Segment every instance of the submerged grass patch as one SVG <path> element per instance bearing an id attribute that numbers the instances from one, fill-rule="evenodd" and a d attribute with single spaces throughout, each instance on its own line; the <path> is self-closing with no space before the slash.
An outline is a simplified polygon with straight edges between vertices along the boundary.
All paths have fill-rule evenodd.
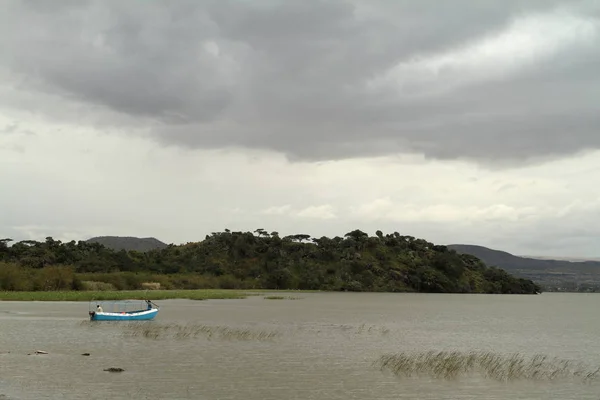
<path id="1" fill-rule="evenodd" d="M 549 380 L 569 378 L 578 378 L 587 382 L 599 378 L 600 368 L 591 369 L 580 363 L 568 360 L 553 358 L 543 355 L 526 356 L 518 354 L 506 355 L 490 352 L 468 352 L 428 351 L 430 352 L 386 354 L 380 357 L 375 363 L 381 370 L 388 370 L 398 376 L 407 377 L 424 374 L 435 378 L 454 379 L 462 375 L 477 373 L 487 378 L 500 381 L 523 380 Z"/>
<path id="2" fill-rule="evenodd" d="M 177 299 L 205 300 L 210 299 L 241 299 L 246 298 L 249 294 L 242 291 L 219 289 L 203 289 L 199 290 L 125 290 L 121 291 L 117 290 L 113 291 L 34 291 L 30 292 L 14 291 L 4 291 L 0 292 L 0 300 L 11 301 L 82 301 L 105 300 L 146 299 L 154 300 Z"/>
<path id="3" fill-rule="evenodd" d="M 389 328 L 382 326 L 367 325 L 363 323 L 363 324 L 359 325 L 357 329 L 356 328 L 356 333 L 360 334 L 365 333 L 379 333 L 383 335 L 387 335 L 389 332 Z"/>
<path id="4" fill-rule="evenodd" d="M 298 300 L 302 299 L 301 297 L 289 296 L 270 295 L 268 296 L 264 296 L 263 299 L 268 300 Z"/>
<path id="5" fill-rule="evenodd" d="M 357 326 L 355 325 L 346 324 L 338 325 L 334 325 L 334 329 L 338 329 L 344 332 L 354 333 L 358 335 L 363 334 L 377 334 L 386 335 L 390 333 L 390 329 L 384 326 L 371 325 L 365 324 L 367 323 L 363 323 Z"/>
<path id="6" fill-rule="evenodd" d="M 157 340 L 160 339 L 170 339 L 181 340 L 202 337 L 210 340 L 215 339 L 219 340 L 260 341 L 270 341 L 280 336 L 280 332 L 259 329 L 241 328 L 217 325 L 217 326 L 198 324 L 185 324 L 187 325 L 173 324 L 137 323 L 119 324 L 123 329 L 124 336 L 132 337 L 140 337 Z"/>

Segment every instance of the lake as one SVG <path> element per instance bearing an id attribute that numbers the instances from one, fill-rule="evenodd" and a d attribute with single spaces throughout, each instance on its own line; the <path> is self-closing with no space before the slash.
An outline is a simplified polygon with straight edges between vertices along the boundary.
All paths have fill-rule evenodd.
<path id="1" fill-rule="evenodd" d="M 0 399 L 246 399 L 250 400 L 313 399 L 579 399 L 600 399 L 600 319 L 600 294 L 545 293 L 537 296 L 427 294 L 325 293 L 276 293 L 287 299 L 266 299 L 261 295 L 242 300 L 169 300 L 157 302 L 161 309 L 156 321 L 135 324 L 88 322 L 88 302 L 0 302 Z M 417 355 L 431 351 L 455 351 L 460 352 L 443 362 L 445 355 Z M 388 369 L 377 362 L 384 355 L 398 355 Z M 526 359 L 521 364 L 509 358 L 517 352 Z M 110 367 L 123 368 L 123 372 L 114 373 L 103 371 Z M 42 355 L 30 354 L 37 350 L 49 352 Z M 531 361 L 536 354 L 548 357 Z"/>

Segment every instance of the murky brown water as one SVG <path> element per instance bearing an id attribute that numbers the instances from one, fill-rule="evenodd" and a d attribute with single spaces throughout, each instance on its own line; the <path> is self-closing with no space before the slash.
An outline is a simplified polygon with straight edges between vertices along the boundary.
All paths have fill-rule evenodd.
<path id="1" fill-rule="evenodd" d="M 0 302 L 0 393 L 11 399 L 249 399 L 471 399 L 600 399 L 600 380 L 584 384 L 579 379 L 547 381 L 524 380 L 500 382 L 478 375 L 461 376 L 453 381 L 428 376 L 401 378 L 372 366 L 383 353 L 432 350 L 491 351 L 501 353 L 541 354 L 584 362 L 593 367 L 600 367 L 600 295 L 547 293 L 538 296 L 312 293 L 295 293 L 299 300 L 266 300 L 261 296 L 240 300 L 199 301 L 173 300 L 158 302 L 162 309 L 152 325 L 199 324 L 211 326 L 217 331 L 230 328 L 230 334 L 208 336 L 204 334 L 186 338 L 163 336 L 156 339 L 128 335 L 122 324 L 87 322 L 88 303 Z M 269 340 L 259 340 L 257 336 L 236 337 L 237 328 L 255 332 L 270 332 L 278 334 Z M 125 368 L 123 373 L 103 372 L 108 367 Z M 48 355 L 27 355 L 36 350 L 48 351 Z M 90 352 L 89 358 L 80 354 Z"/>

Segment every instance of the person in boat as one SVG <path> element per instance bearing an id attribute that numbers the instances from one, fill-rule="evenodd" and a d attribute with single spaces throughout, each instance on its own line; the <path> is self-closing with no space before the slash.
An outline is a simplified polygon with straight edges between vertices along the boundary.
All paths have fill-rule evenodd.
<path id="1" fill-rule="evenodd" d="M 102 307 L 98 304 L 97 307 L 96 312 L 102 313 L 103 311 Z"/>
<path id="2" fill-rule="evenodd" d="M 152 306 L 152 302 L 150 300 L 146 300 L 147 304 L 147 310 L 151 310 L 153 308 Z"/>

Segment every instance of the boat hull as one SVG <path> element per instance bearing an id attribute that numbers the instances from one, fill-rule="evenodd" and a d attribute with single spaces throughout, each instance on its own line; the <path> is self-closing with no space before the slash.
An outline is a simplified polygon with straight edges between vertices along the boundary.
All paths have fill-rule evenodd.
<path id="1" fill-rule="evenodd" d="M 111 312 L 90 312 L 90 320 L 95 321 L 142 321 L 153 320 L 158 313 L 159 309 L 152 309 L 148 310 L 143 310 L 131 312 L 123 312 L 119 313 Z"/>

